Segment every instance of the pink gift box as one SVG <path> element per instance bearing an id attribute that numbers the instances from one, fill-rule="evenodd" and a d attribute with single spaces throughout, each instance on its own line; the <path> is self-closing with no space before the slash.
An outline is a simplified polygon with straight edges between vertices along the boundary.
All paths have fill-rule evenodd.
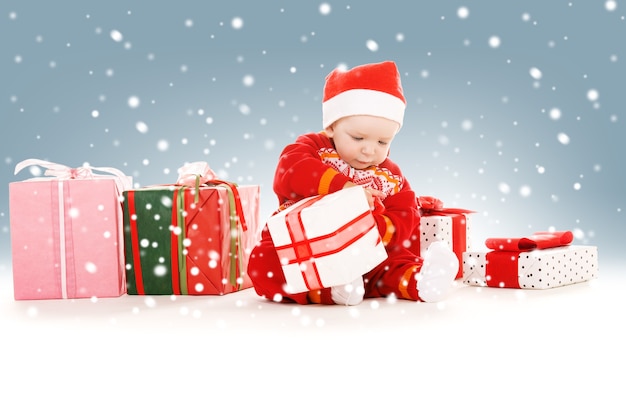
<path id="1" fill-rule="evenodd" d="M 375 220 L 370 210 L 363 187 L 357 186 L 326 195 L 307 198 L 270 217 L 267 224 L 281 262 L 287 285 L 287 290 L 291 293 L 297 293 L 349 283 L 370 271 L 388 257 L 378 231 Z"/>
<path id="2" fill-rule="evenodd" d="M 101 176 L 93 179 L 70 179 L 40 178 L 10 183 L 9 188 L 10 220 L 14 290 L 15 300 L 105 297 L 116 297 L 125 293 L 124 253 L 119 181 L 113 177 Z"/>

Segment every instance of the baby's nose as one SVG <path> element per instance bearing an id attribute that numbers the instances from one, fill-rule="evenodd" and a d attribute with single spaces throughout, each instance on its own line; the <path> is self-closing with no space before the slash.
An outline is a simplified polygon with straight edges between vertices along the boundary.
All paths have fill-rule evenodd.
<path id="1" fill-rule="evenodd" d="M 374 151 L 374 147 L 371 145 L 367 143 L 365 144 L 364 144 L 362 148 L 362 152 L 365 154 L 372 154 Z"/>

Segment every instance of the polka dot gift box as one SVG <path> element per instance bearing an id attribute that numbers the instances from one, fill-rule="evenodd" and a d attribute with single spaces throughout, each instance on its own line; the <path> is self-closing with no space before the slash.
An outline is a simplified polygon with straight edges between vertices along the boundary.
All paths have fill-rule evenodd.
<path id="1" fill-rule="evenodd" d="M 475 211 L 456 208 L 445 208 L 442 201 L 434 197 L 426 196 L 421 196 L 416 198 L 420 215 L 420 223 L 410 238 L 408 249 L 418 256 L 423 256 L 430 244 L 436 241 L 444 241 L 457 256 L 459 263 L 459 270 L 455 279 L 461 279 L 463 275 L 462 264 L 462 260 L 463 253 L 471 249 L 471 241 L 470 237 L 471 225 L 471 217 L 468 216 Z"/>
<path id="2" fill-rule="evenodd" d="M 467 252 L 463 254 L 463 282 L 469 285 L 501 288 L 546 289 L 578 283 L 590 280 L 598 276 L 598 252 L 596 246 L 585 246 L 569 245 L 573 238 L 570 231 L 565 232 L 553 232 L 537 233 L 528 238 L 505 239 L 488 239 L 486 245 L 492 251 L 483 251 Z"/>

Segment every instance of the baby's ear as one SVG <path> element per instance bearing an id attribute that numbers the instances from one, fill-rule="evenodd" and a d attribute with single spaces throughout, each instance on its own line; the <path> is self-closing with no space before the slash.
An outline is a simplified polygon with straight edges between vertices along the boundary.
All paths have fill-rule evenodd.
<path id="1" fill-rule="evenodd" d="M 332 138 L 334 135 L 334 127 L 335 126 L 331 125 L 324 129 L 323 133 L 325 133 L 327 137 Z"/>

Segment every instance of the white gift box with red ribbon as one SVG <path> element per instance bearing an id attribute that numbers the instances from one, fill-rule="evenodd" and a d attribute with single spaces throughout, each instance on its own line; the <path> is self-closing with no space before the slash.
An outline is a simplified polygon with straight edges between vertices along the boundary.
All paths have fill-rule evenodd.
<path id="1" fill-rule="evenodd" d="M 463 253 L 463 282 L 467 285 L 500 288 L 537 289 L 546 289 L 578 283 L 590 280 L 598 276 L 598 251 L 596 246 L 574 245 L 567 245 L 552 248 L 523 251 L 471 251 Z"/>
<path id="2" fill-rule="evenodd" d="M 290 293 L 298 293 L 350 283 L 370 271 L 387 258 L 387 254 L 368 204 L 364 189 L 360 185 L 330 194 L 306 198 L 269 218 L 267 224 L 271 236 L 280 259 L 287 286 L 286 291 Z"/>

